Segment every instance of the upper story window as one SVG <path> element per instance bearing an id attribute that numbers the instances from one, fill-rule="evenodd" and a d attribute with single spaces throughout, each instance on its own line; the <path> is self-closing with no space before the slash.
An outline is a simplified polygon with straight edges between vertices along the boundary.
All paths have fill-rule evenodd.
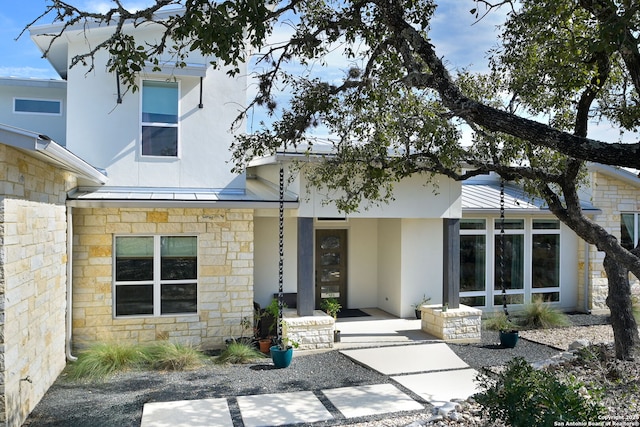
<path id="1" fill-rule="evenodd" d="M 179 86 L 177 82 L 144 80 L 142 84 L 142 121 L 141 125 L 142 145 L 142 156 L 178 157 L 178 120 Z"/>
<path id="2" fill-rule="evenodd" d="M 62 101 L 58 100 L 42 99 L 14 98 L 14 102 L 13 109 L 14 113 L 34 114 L 57 115 L 62 115 Z"/>

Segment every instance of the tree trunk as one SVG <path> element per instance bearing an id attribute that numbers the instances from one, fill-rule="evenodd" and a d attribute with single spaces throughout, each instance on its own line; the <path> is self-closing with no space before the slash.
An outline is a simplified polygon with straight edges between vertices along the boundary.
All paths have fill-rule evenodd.
<path id="1" fill-rule="evenodd" d="M 631 289 L 628 276 L 628 270 L 622 266 L 608 255 L 605 256 L 603 265 L 607 274 L 608 280 L 608 295 L 606 299 L 606 303 L 610 310 L 611 314 L 611 322 L 614 334 L 615 350 L 616 358 L 622 360 L 629 360 L 633 359 L 636 347 L 640 342 L 638 331 L 638 327 L 632 312 L 632 306 Z"/>

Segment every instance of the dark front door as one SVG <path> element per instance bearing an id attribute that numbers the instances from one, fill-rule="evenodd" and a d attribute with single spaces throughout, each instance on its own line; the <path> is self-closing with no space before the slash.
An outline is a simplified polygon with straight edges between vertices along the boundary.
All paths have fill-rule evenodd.
<path id="1" fill-rule="evenodd" d="M 347 308 L 347 297 L 346 293 L 347 277 L 347 229 L 336 229 L 332 230 L 320 229 L 316 231 L 315 263 L 316 267 L 316 306 L 319 308 L 323 299 L 334 298 L 338 300 L 343 308 Z"/>

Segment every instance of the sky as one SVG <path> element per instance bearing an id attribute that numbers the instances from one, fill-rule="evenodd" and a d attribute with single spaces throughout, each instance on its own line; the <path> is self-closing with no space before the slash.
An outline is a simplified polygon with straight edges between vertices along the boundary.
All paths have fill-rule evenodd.
<path id="1" fill-rule="evenodd" d="M 501 17 L 495 14 L 475 25 L 473 16 L 469 12 L 475 2 L 469 0 L 444 1 L 445 6 L 439 8 L 433 24 L 432 36 L 437 43 L 441 55 L 446 57 L 451 67 L 461 67 L 471 65 L 475 67 L 486 67 L 484 53 L 495 42 L 497 33 L 494 27 Z M 8 76 L 42 78 L 59 78 L 55 72 L 30 39 L 28 33 L 24 34 L 16 41 L 23 28 L 45 10 L 47 1 L 43 0 L 0 0 L 0 64 L 0 76 Z M 91 10 L 105 11 L 110 2 L 105 0 L 69 0 L 72 4 L 85 7 Z M 332 65 L 338 73 L 348 65 L 336 54 L 332 59 Z M 125 1 L 124 4 L 131 7 L 142 6 L 149 1 Z M 276 33 L 285 30 L 276 28 Z M 43 20 L 43 24 L 49 23 Z"/>
<path id="2" fill-rule="evenodd" d="M 503 20 L 506 9 L 491 13 L 477 23 L 470 11 L 476 4 L 471 0 L 445 0 L 440 3 L 433 20 L 430 34 L 439 55 L 445 59 L 445 63 L 451 71 L 463 68 L 467 68 L 473 71 L 485 71 L 487 67 L 487 51 L 496 45 L 499 32 L 497 26 Z M 16 40 L 23 28 L 45 11 L 47 0 L 0 0 L 0 77 L 10 76 L 28 78 L 54 79 L 59 77 L 29 37 L 28 31 Z M 342 77 L 350 65 L 344 57 L 337 53 L 329 57 L 330 68 L 320 71 L 327 76 Z M 97 11 L 104 11 L 108 9 L 111 2 L 107 0 L 67 0 L 72 4 L 88 10 Z M 612 141 L 618 139 L 617 131 L 606 124 L 599 126 L 591 136 L 596 138 Z M 149 0 L 124 0 L 123 5 L 135 9 L 149 4 Z M 287 26 L 275 27 L 274 39 L 287 33 Z M 50 20 L 40 22 L 46 25 Z M 253 123 L 260 122 L 254 117 Z M 249 95 L 253 92 L 250 86 Z"/>

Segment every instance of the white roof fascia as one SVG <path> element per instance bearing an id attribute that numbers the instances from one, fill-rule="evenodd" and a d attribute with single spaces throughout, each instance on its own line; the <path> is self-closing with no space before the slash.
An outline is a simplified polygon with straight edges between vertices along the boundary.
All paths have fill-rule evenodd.
<path id="1" fill-rule="evenodd" d="M 107 175 L 63 147 L 56 143 L 48 137 L 35 132 L 25 130 L 2 124 L 0 124 L 0 143 L 28 152 L 37 156 L 49 163 L 57 165 L 63 169 L 73 173 L 79 177 L 84 178 L 101 185 L 105 184 L 108 180 Z"/>
<path id="2" fill-rule="evenodd" d="M 591 171 L 599 172 L 615 178 L 623 182 L 633 186 L 640 187 L 640 179 L 637 173 L 618 167 L 596 163 L 589 163 L 587 168 Z"/>

